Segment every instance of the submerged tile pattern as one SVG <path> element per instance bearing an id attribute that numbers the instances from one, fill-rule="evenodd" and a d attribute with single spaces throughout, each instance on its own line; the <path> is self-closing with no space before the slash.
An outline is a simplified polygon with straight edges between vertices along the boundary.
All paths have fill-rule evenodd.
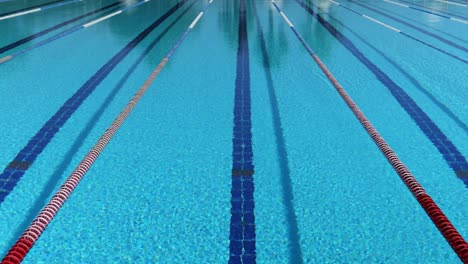
<path id="1" fill-rule="evenodd" d="M 248 39 L 246 25 L 246 5 L 245 0 L 239 1 L 239 23 L 238 36 L 237 69 L 235 87 L 234 114 L 233 142 L 232 163 L 231 213 L 230 232 L 230 254 L 229 263 L 255 263 L 256 261 L 254 201 L 254 184 L 253 177 L 254 171 L 252 145 L 251 118 L 250 77 L 249 60 Z"/>

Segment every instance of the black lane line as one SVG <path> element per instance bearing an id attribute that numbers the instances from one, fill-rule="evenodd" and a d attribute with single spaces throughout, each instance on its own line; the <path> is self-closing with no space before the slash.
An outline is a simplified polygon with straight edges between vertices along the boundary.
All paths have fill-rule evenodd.
<path id="1" fill-rule="evenodd" d="M 31 166 L 38 156 L 50 142 L 55 135 L 59 130 L 84 101 L 119 63 L 147 36 L 157 27 L 189 0 L 184 0 L 179 2 L 165 13 L 130 42 L 104 65 L 71 97 L 63 104 L 60 108 L 43 126 L 29 141 L 26 145 L 9 164 L 0 175 L 0 203 L 4 201 L 5 197 L 10 193 L 30 166 Z"/>
<path id="2" fill-rule="evenodd" d="M 108 5 L 91 12 L 82 15 L 66 21 L 51 27 L 39 32 L 19 40 L 0 48 L 0 54 L 10 50 L 37 38 L 38 38 L 52 31 L 60 28 L 77 21 L 84 18 L 105 10 L 115 6 L 120 5 L 119 1 L 116 2 Z"/>

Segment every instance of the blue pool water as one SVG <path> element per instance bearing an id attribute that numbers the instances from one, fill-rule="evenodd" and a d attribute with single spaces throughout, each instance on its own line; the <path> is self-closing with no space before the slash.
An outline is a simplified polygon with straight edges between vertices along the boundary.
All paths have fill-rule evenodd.
<path id="1" fill-rule="evenodd" d="M 25 258 L 24 263 L 225 263 L 239 263 L 238 255 L 244 255 L 246 263 L 323 263 L 460 263 L 459 259 L 285 22 L 269 0 L 214 0 L 142 99 Z M 204 0 L 124 1 L 106 0 L 94 1 L 0 0 L 0 19 L 21 10 L 49 6 L 45 10 L 0 20 L 0 59 L 17 54 L 0 65 L 0 176 L 0 254 L 5 254 L 69 175 L 208 2 Z M 277 0 L 278 4 L 304 39 L 322 60 L 450 220 L 464 238 L 468 238 L 468 103 L 468 8 L 463 0 L 440 1 L 432 0 L 385 1 L 355 0 Z M 81 26 L 119 10 L 123 13 L 88 27 Z M 240 211 L 249 216 L 240 225 L 235 215 Z"/>

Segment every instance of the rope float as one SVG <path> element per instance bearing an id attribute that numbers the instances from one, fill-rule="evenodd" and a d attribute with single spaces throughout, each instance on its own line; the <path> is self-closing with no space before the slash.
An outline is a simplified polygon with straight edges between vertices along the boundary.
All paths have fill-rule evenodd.
<path id="1" fill-rule="evenodd" d="M 14 13 L 10 13 L 6 15 L 2 16 L 0 16 L 0 21 L 24 15 L 41 11 L 50 9 L 77 2 L 81 2 L 83 0 L 69 0 L 71 1 L 67 1 L 63 2 L 59 1 L 60 3 L 49 4 L 42 7 L 28 9 L 23 11 L 19 11 Z"/>
<path id="2" fill-rule="evenodd" d="M 448 4 L 450 4 L 464 7 L 468 7 L 468 5 L 460 3 L 447 1 L 445 0 L 436 0 L 434 1 L 442 2 Z"/>
<path id="3" fill-rule="evenodd" d="M 4 63 L 14 58 L 24 54 L 36 48 L 40 47 L 53 41 L 61 38 L 75 32 L 89 27 L 99 23 L 112 17 L 120 14 L 130 9 L 138 6 L 150 1 L 151 0 L 145 0 L 126 6 L 126 7 L 97 19 L 91 21 L 82 25 L 79 25 L 64 31 L 39 42 L 36 44 L 7 56 L 0 58 L 0 64 Z"/>
<path id="4" fill-rule="evenodd" d="M 103 65 L 70 97 L 65 102 L 44 124 L 39 130 L 17 154 L 15 157 L 3 171 L 0 175 L 0 203 L 2 203 L 7 195 L 11 192 L 40 154 L 48 145 L 55 135 L 74 113 L 112 71 L 150 34 L 163 23 L 182 6 L 189 0 L 181 0 L 174 5 L 164 13 L 150 25 L 144 29 Z M 192 5 L 197 0 L 192 0 Z"/>
<path id="5" fill-rule="evenodd" d="M 427 30 L 407 21 L 408 18 L 403 17 L 399 18 L 389 14 L 387 10 L 378 8 L 371 7 L 368 3 L 363 5 L 364 2 L 352 0 L 347 0 L 345 1 L 350 2 L 353 4 L 364 8 L 389 19 L 413 29 L 440 41 L 459 50 L 463 51 L 468 52 L 468 48 L 462 45 L 456 43 L 450 40 L 440 36 L 439 34 L 434 33 L 430 30 Z M 461 39 L 456 37 L 454 38 Z M 444 33 L 448 34 L 447 32 Z M 464 40 L 461 41 L 465 42 Z"/>
<path id="6" fill-rule="evenodd" d="M 38 38 L 55 30 L 59 29 L 65 26 L 78 21 L 82 19 L 98 13 L 100 12 L 111 8 L 120 5 L 120 4 L 119 0 L 115 2 L 84 14 L 78 16 L 74 18 L 67 20 L 56 25 L 40 31 L 29 36 L 20 39 L 14 42 L 2 47 L 0 47 L 0 54 L 1 54 L 14 48 Z"/>
<path id="7" fill-rule="evenodd" d="M 393 31 L 418 42 L 424 45 L 434 49 L 451 57 L 461 61 L 468 64 L 468 60 L 464 59 L 445 50 L 437 47 L 424 41 L 417 38 L 405 32 L 404 32 L 397 28 L 391 26 L 385 23 L 367 15 L 358 12 L 333 0 L 327 0 L 334 4 L 345 9 L 366 19 L 372 22 L 382 26 Z"/>
<path id="8" fill-rule="evenodd" d="M 272 0 L 272 3 L 294 33 L 335 88 L 362 125 L 392 166 L 399 176 L 428 215 L 455 252 L 464 263 L 468 263 L 468 244 L 438 206 L 426 192 L 409 170 L 399 158 L 368 119 L 349 95 L 310 47 L 296 30 L 293 25 L 275 2 Z"/>
<path id="9" fill-rule="evenodd" d="M 466 24 L 468 24 L 468 21 L 460 18 L 448 16 L 426 10 L 411 6 L 389 0 L 382 0 L 385 2 L 403 7 L 419 11 L 433 15 L 441 17 L 452 20 L 458 22 Z M 433 9 L 441 12 L 445 12 L 445 11 L 438 9 Z M 459 5 L 463 6 L 462 4 Z M 428 7 L 423 7 L 426 8 Z"/>
<path id="10" fill-rule="evenodd" d="M 173 54 L 196 24 L 213 1 L 214 0 L 210 0 L 205 6 L 203 10 L 178 40 L 171 50 L 166 55 L 128 103 L 100 138 L 71 174 L 45 207 L 41 211 L 12 247 L 3 259 L 1 264 L 17 264 L 22 262 L 24 258 L 42 234 L 48 225 L 88 171 L 98 157 L 114 135 L 123 123 L 149 87 L 165 66 Z"/>

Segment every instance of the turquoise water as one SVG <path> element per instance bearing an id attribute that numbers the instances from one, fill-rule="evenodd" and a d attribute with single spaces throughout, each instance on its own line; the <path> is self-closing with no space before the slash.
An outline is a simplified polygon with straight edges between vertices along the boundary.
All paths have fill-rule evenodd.
<path id="1" fill-rule="evenodd" d="M 239 16 L 239 1 L 215 0 L 57 215 L 25 259 L 25 263 L 117 263 L 225 263 L 229 260 L 233 115 Z M 369 137 L 269 1 L 247 1 L 247 32 L 249 44 L 252 129 L 254 160 L 256 247 L 257 263 L 457 263 L 458 258 Z M 178 2 L 153 0 L 93 26 L 78 31 L 26 53 L 0 65 L 0 164 L 2 171 L 50 117 L 103 65 L 135 37 Z M 187 2 L 164 21 L 128 54 L 71 116 L 0 205 L 0 252 L 4 255 L 35 216 L 85 155 L 208 1 Z M 468 238 L 468 189 L 449 166 L 437 149 L 379 80 L 331 34 L 296 2 L 290 0 L 277 2 L 294 25 L 464 237 Z M 468 158 L 467 64 L 368 20 L 330 2 L 314 0 L 308 5 L 317 11 L 406 92 L 436 124 L 464 156 Z M 467 47 L 468 25 L 379 1 L 358 1 L 362 5 L 343 0 L 339 4 L 385 23 L 467 61 L 467 52 L 367 8 L 377 9 L 461 46 Z M 0 47 L 113 2 L 87 0 L 48 10 L 0 21 Z M 3 53 L 2 57 L 24 49 L 60 32 L 108 14 L 103 11 Z M 0 14 L 46 2 L 47 1 L 18 1 L 0 2 Z M 451 6 L 450 11 L 468 18 L 467 8 Z M 149 52 L 145 52 L 155 39 L 160 39 Z M 129 72 L 141 55 L 144 59 Z M 115 10 L 136 2 L 128 1 Z M 270 67 L 265 69 L 265 53 Z M 260 32 L 264 38 L 264 52 Z"/>

